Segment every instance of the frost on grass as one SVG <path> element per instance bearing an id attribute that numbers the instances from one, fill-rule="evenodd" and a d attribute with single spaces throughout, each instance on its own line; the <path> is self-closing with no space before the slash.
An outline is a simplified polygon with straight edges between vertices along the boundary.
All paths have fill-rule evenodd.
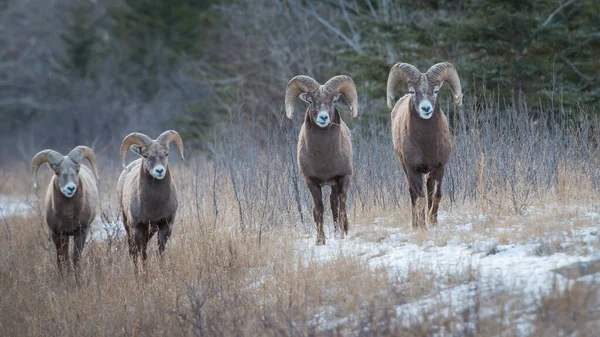
<path id="1" fill-rule="evenodd" d="M 519 335 L 527 335 L 532 332 L 531 317 L 522 313 L 532 311 L 543 298 L 555 290 L 562 291 L 570 286 L 569 279 L 585 275 L 588 282 L 600 282 L 600 253 L 594 246 L 597 242 L 597 227 L 584 227 L 576 228 L 570 224 L 548 233 L 546 237 L 519 243 L 510 242 L 510 232 L 519 233 L 526 224 L 515 226 L 510 231 L 500 227 L 490 231 L 474 233 L 473 224 L 467 222 L 455 226 L 441 225 L 425 234 L 413 232 L 409 227 L 382 227 L 380 218 L 375 218 L 372 224 L 354 226 L 349 236 L 342 240 L 330 236 L 325 246 L 314 246 L 314 237 L 308 235 L 296 242 L 297 249 L 307 262 L 330 262 L 342 256 L 362 259 L 374 270 L 386 270 L 390 277 L 405 283 L 426 282 L 414 276 L 419 273 L 428 275 L 430 291 L 422 292 L 421 296 L 396 306 L 396 318 L 399 324 L 408 327 L 415 324 L 421 324 L 423 319 L 442 321 L 446 318 L 471 312 L 477 307 L 478 320 L 505 312 L 520 324 L 514 328 Z M 494 234 L 506 235 L 507 231 L 509 235 L 508 243 L 502 244 Z M 583 212 L 578 215 L 597 222 L 597 215 Z M 444 214 L 442 218 L 447 222 L 452 220 L 450 215 Z M 336 325 L 330 321 L 328 327 Z M 374 235 L 378 240 L 370 240 Z M 337 324 L 347 324 L 340 320 Z"/>

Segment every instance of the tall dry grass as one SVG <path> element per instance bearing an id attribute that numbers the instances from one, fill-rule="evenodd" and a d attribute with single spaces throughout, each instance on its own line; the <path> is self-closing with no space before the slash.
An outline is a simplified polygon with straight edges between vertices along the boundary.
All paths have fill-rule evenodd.
<path id="1" fill-rule="evenodd" d="M 105 241 L 91 240 L 85 249 L 79 285 L 71 274 L 62 281 L 56 271 L 54 249 L 40 220 L 37 198 L 29 186 L 27 164 L 6 165 L 1 172 L 0 193 L 21 199 L 33 205 L 29 214 L 2 215 L 0 230 L 0 336 L 128 335 L 265 336 L 429 336 L 433 335 L 478 336 L 534 334 L 539 335 L 591 335 L 599 300 L 593 296 L 600 288 L 595 284 L 578 285 L 570 291 L 558 289 L 540 299 L 533 310 L 528 306 L 526 294 L 512 292 L 486 293 L 470 286 L 481 276 L 474 270 L 467 272 L 450 269 L 441 281 L 439 272 L 414 266 L 406 274 L 372 267 L 363 258 L 340 255 L 325 263 L 311 254 L 312 248 L 299 238 L 314 237 L 309 195 L 294 163 L 297 126 L 274 126 L 270 128 L 233 124 L 215 136 L 210 159 L 200 158 L 170 165 L 180 187 L 180 211 L 163 260 L 159 259 L 153 244 L 146 277 L 135 277 L 124 239 L 116 232 Z M 597 212 L 600 171 L 598 163 L 599 130 L 597 120 L 584 120 L 575 125 L 558 117 L 544 117 L 535 129 L 525 112 L 489 103 L 477 116 L 461 122 L 453 119 L 455 147 L 443 187 L 442 210 L 448 213 L 487 215 L 473 227 L 475 234 L 496 236 L 506 241 L 542 237 L 551 229 L 561 230 L 571 204 Z M 404 176 L 391 148 L 389 125 L 354 125 L 355 173 L 348 203 L 352 234 L 363 227 L 377 229 L 371 223 L 374 217 L 392 218 L 386 223 L 411 234 L 408 194 Z M 119 171 L 112 157 L 100 157 L 103 221 L 118 222 L 115 187 Z M 529 235 L 504 237 L 489 228 L 510 227 L 510 221 L 532 221 Z M 533 207 L 557 219 L 554 227 L 542 226 L 530 212 Z M 464 286 L 467 296 L 451 302 L 440 294 Z M 438 234 L 421 233 L 413 239 L 425 241 Z M 256 132 L 265 133 L 267 141 L 259 143 L 252 135 Z M 368 240 L 379 241 L 375 233 Z M 548 329 L 549 321 L 558 328 Z M 577 330 L 582 321 L 586 329 Z"/>

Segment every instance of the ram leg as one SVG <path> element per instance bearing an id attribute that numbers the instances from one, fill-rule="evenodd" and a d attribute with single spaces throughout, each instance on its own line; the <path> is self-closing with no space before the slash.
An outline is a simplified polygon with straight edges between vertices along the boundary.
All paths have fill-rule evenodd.
<path id="1" fill-rule="evenodd" d="M 79 265 L 81 256 L 85 243 L 87 237 L 88 229 L 87 227 L 82 227 L 82 229 L 81 229 L 75 233 L 74 238 L 73 266 L 77 273 L 79 269 Z"/>
<path id="2" fill-rule="evenodd" d="M 411 200 L 412 214 L 412 225 L 413 229 L 426 229 L 426 214 L 425 209 L 426 207 L 424 187 L 423 176 L 421 173 L 411 170 L 404 170 L 407 174 L 409 185 L 409 191 Z"/>
<path id="3" fill-rule="evenodd" d="M 170 218 L 164 220 L 159 223 L 158 228 L 158 243 L 159 253 L 162 259 L 163 254 L 165 250 L 166 244 L 171 234 L 171 229 L 173 218 L 174 217 L 170 217 Z"/>
<path id="4" fill-rule="evenodd" d="M 57 265 L 62 278 L 63 274 L 64 265 L 67 264 L 67 269 L 69 262 L 68 256 L 69 244 L 69 236 L 58 233 L 52 232 L 51 237 L 54 243 L 56 248 L 57 258 Z"/>
<path id="5" fill-rule="evenodd" d="M 444 172 L 444 166 L 434 171 L 429 174 L 427 181 L 428 207 L 429 223 L 432 225 L 436 225 L 438 222 L 438 211 L 440 202 L 442 197 L 442 193 L 441 189 Z"/>
<path id="6" fill-rule="evenodd" d="M 313 217 L 317 227 L 317 234 L 316 245 L 324 245 L 326 242 L 323 226 L 323 221 L 324 206 L 322 198 L 322 191 L 321 187 L 318 183 L 311 179 L 306 179 L 306 183 L 312 196 L 313 202 L 313 208 L 312 206 L 313 213 Z"/>
<path id="7" fill-rule="evenodd" d="M 334 227 L 334 234 L 337 238 L 339 236 L 343 238 L 343 231 L 344 230 L 340 231 L 339 217 L 340 209 L 340 200 L 339 187 L 337 184 L 331 187 L 330 204 L 332 215 Z"/>
<path id="8" fill-rule="evenodd" d="M 349 230 L 349 224 L 346 207 L 347 198 L 347 194 L 349 190 L 351 182 L 351 176 L 345 176 L 338 179 L 337 183 L 339 187 L 338 195 L 339 201 L 339 218 L 341 229 L 344 235 L 347 235 Z"/>

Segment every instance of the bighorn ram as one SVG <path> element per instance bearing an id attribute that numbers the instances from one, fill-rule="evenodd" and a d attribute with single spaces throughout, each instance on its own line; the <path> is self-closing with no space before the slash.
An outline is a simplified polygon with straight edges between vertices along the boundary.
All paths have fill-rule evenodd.
<path id="1" fill-rule="evenodd" d="M 398 63 L 391 68 L 387 83 L 387 101 L 388 107 L 392 108 L 392 124 L 393 146 L 408 180 L 412 207 L 412 222 L 413 228 L 425 227 L 424 186 L 423 175 L 426 175 L 427 207 L 431 224 L 437 223 L 437 216 L 439 204 L 442 196 L 441 187 L 445 166 L 449 160 L 452 148 L 451 138 L 448 123 L 446 117 L 440 108 L 437 95 L 444 82 L 448 82 L 456 105 L 462 105 L 462 92 L 458 73 L 452 64 L 446 62 L 435 64 L 424 75 L 414 66 L 404 63 Z M 401 83 L 408 84 L 409 94 L 405 95 L 394 105 L 395 95 Z"/>
<path id="2" fill-rule="evenodd" d="M 50 167 L 56 174 L 52 177 L 48 186 L 45 199 L 45 221 L 51 232 L 51 237 L 56 247 L 57 253 L 57 264 L 62 273 L 63 262 L 68 260 L 69 236 L 74 236 L 74 250 L 72 258 L 74 268 L 77 269 L 90 225 L 95 218 L 99 199 L 97 183 L 98 176 L 96 166 L 96 158 L 94 152 L 87 146 L 77 146 L 66 156 L 49 149 L 41 151 L 32 158 L 31 171 L 34 188 L 37 188 L 37 174 L 40 166 L 44 163 L 48 163 Z M 80 164 L 84 157 L 88 159 L 93 169 L 93 174 L 90 169 Z"/>
<path id="3" fill-rule="evenodd" d="M 301 75 L 290 80 L 286 89 L 285 106 L 287 117 L 291 119 L 294 114 L 294 100 L 299 96 L 304 101 L 309 104 L 299 136 L 297 154 L 299 169 L 313 198 L 313 216 L 317 226 L 317 245 L 325 244 L 326 240 L 323 228 L 323 217 L 324 209 L 321 187 L 327 185 L 331 186 L 330 202 L 332 211 L 335 231 L 337 233 L 341 225 L 341 236 L 348 232 L 349 227 L 346 211 L 346 199 L 353 172 L 353 154 L 350 131 L 342 120 L 335 105 L 341 94 L 345 96 L 353 116 L 356 117 L 358 112 L 357 93 L 353 80 L 349 76 L 341 75 L 335 76 L 322 85 L 310 77 Z"/>
<path id="4" fill-rule="evenodd" d="M 178 207 L 177 190 L 168 166 L 169 144 L 174 141 L 183 160 L 183 144 L 180 136 L 175 130 L 164 131 L 155 141 L 143 133 L 132 133 L 125 137 L 122 143 L 120 151 L 124 169 L 118 180 L 117 190 L 123 217 L 123 222 L 126 230 L 130 254 L 134 260 L 137 269 L 137 258 L 140 250 L 144 264 L 147 258 L 146 248 L 148 242 L 158 230 L 158 238 L 159 252 L 162 256 L 167 241 L 171 233 L 171 229 Z M 142 157 L 134 161 L 125 168 L 125 158 L 128 149 Z"/>

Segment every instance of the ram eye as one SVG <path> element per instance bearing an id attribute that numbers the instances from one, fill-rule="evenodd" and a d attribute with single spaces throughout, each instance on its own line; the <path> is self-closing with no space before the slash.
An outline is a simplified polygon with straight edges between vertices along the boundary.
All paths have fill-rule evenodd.
<path id="1" fill-rule="evenodd" d="M 165 156 L 168 156 L 169 154 L 170 153 L 166 153 Z"/>
<path id="2" fill-rule="evenodd" d="M 143 158 L 148 158 L 148 154 L 147 153 L 143 153 L 145 154 L 142 154 Z"/>
<path id="3" fill-rule="evenodd" d="M 437 89 L 432 92 L 437 95 L 439 93 L 439 89 Z"/>
<path id="4" fill-rule="evenodd" d="M 409 93 L 414 95 L 415 93 L 415 91 L 413 90 L 409 90 Z"/>

